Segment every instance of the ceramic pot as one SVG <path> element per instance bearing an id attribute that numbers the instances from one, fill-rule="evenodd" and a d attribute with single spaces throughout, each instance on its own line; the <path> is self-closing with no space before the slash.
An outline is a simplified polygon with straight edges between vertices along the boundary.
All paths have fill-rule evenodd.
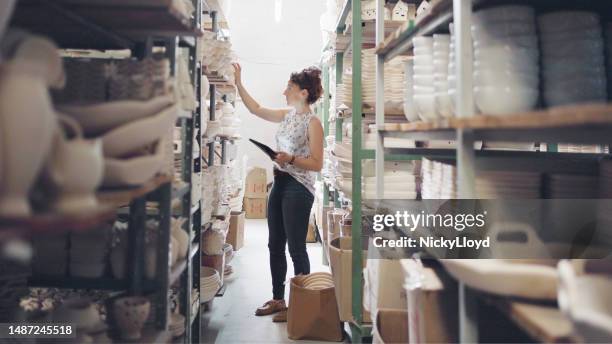
<path id="1" fill-rule="evenodd" d="M 150 310 L 150 303 L 148 299 L 144 297 L 124 297 L 116 300 L 114 304 L 113 311 L 115 321 L 118 328 L 121 339 L 126 340 L 136 340 L 140 339 L 143 326 L 148 317 Z"/>
<path id="2" fill-rule="evenodd" d="M 53 314 L 53 322 L 58 323 L 65 323 L 74 324 L 78 330 L 88 333 L 95 333 L 103 331 L 106 327 L 105 323 L 102 320 L 98 311 L 95 307 L 89 300 L 82 298 L 73 298 L 65 301 Z"/>
<path id="3" fill-rule="evenodd" d="M 176 239 L 177 243 L 177 250 L 179 257 L 186 257 L 188 251 L 189 245 L 189 235 L 186 231 L 181 228 L 186 219 L 182 218 L 178 220 L 173 220 L 172 227 L 172 236 Z"/>
<path id="4" fill-rule="evenodd" d="M 27 216 L 32 212 L 28 200 L 28 192 L 40 171 L 49 152 L 56 126 L 56 122 L 48 92 L 48 85 L 43 75 L 46 66 L 25 62 L 12 62 L 0 66 L 0 143 L 0 216 Z"/>
<path id="5" fill-rule="evenodd" d="M 75 213 L 95 209 L 98 205 L 94 192 L 101 183 L 103 175 L 103 162 L 102 145 L 100 140 L 85 140 L 80 127 L 76 121 L 63 115 L 58 115 L 61 125 L 60 133 L 56 136 L 55 145 L 47 165 L 47 175 L 57 191 L 57 197 L 51 208 L 62 213 Z"/>

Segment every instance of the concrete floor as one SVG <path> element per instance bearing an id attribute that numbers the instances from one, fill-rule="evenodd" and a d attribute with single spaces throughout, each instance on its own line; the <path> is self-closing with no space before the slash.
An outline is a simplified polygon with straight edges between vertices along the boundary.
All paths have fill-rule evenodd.
<path id="1" fill-rule="evenodd" d="M 246 220 L 245 227 L 245 246 L 237 252 L 231 263 L 236 275 L 232 280 L 227 282 L 227 288 L 224 296 L 214 298 L 212 310 L 202 314 L 202 342 L 223 344 L 232 343 L 282 343 L 297 342 L 287 339 L 286 323 L 272 323 L 272 316 L 256 317 L 254 311 L 266 301 L 272 298 L 271 289 L 271 281 L 267 243 L 268 232 L 266 220 Z M 308 251 L 311 264 L 311 272 L 322 271 L 329 271 L 329 267 L 322 265 L 322 249 L 319 243 L 308 244 Z M 287 251 L 288 267 L 288 279 L 293 276 L 293 267 Z M 288 301 L 289 290 L 288 285 L 285 293 Z M 299 343 L 319 343 L 310 341 L 299 341 Z"/>

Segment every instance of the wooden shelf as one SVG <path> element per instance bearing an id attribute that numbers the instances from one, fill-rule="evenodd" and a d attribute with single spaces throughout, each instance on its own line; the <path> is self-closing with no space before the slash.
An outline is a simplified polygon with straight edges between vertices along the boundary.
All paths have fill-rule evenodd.
<path id="1" fill-rule="evenodd" d="M 179 0 L 25 0 L 21 0 L 18 5 L 12 20 L 12 24 L 21 28 L 50 37 L 62 47 L 82 49 L 115 49 L 132 48 L 135 42 L 154 36 L 196 36 L 201 35 L 201 31 L 193 26 L 192 19 L 183 15 L 179 9 Z"/>
<path id="2" fill-rule="evenodd" d="M 612 104 L 583 104 L 566 106 L 501 116 L 485 115 L 478 115 L 466 118 L 458 118 L 442 119 L 430 122 L 417 122 L 397 124 L 389 123 L 378 129 L 386 136 L 393 136 L 410 137 L 416 140 L 454 140 L 456 129 L 473 130 L 476 140 L 492 141 L 527 142 L 554 142 L 596 144 L 609 144 L 611 140 L 609 134 L 612 129 Z"/>
<path id="3" fill-rule="evenodd" d="M 374 19 L 363 21 L 362 32 L 362 45 L 366 48 L 373 48 L 376 42 L 376 23 Z M 348 26 L 342 34 L 337 34 L 335 43 L 336 47 L 336 52 L 342 52 L 347 51 L 351 44 L 352 26 Z M 385 37 L 392 34 L 407 23 L 406 21 L 393 21 L 387 20 L 385 23 Z"/>
<path id="4" fill-rule="evenodd" d="M 101 202 L 112 205 L 116 207 L 127 205 L 133 200 L 146 195 L 160 187 L 161 185 L 172 182 L 172 177 L 165 175 L 158 175 L 141 186 L 127 189 L 108 189 L 102 190 L 97 193 L 98 198 Z"/>
<path id="5" fill-rule="evenodd" d="M 429 13 L 419 17 L 416 22 L 410 21 L 406 22 L 402 25 L 394 32 L 387 37 L 384 41 L 377 46 L 376 53 L 380 55 L 386 55 L 385 59 L 391 58 L 400 54 L 412 47 L 412 38 L 419 36 L 431 34 L 438 30 L 442 30 L 448 32 L 448 27 L 444 27 L 451 22 L 453 14 L 452 1 L 448 0 L 441 0 L 429 9 Z"/>
<path id="6" fill-rule="evenodd" d="M 505 298 L 487 297 L 486 301 L 496 306 L 500 311 L 508 316 L 514 323 L 525 331 L 530 336 L 535 340 L 544 343 L 577 343 L 581 341 L 574 336 L 571 322 L 565 317 L 557 307 L 549 305 L 545 305 L 514 301 Z"/>

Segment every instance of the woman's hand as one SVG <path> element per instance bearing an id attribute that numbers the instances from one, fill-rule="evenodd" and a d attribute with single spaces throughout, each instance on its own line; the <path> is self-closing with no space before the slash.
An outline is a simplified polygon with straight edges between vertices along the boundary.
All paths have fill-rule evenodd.
<path id="1" fill-rule="evenodd" d="M 278 152 L 274 160 L 274 161 L 278 163 L 279 165 L 284 166 L 290 162 L 293 158 L 293 155 L 289 154 L 285 152 Z"/>
<path id="2" fill-rule="evenodd" d="M 236 85 L 240 85 L 242 84 L 241 75 L 241 67 L 239 63 L 232 63 L 232 65 L 234 68 L 234 73 L 235 79 L 234 77 L 235 83 Z"/>

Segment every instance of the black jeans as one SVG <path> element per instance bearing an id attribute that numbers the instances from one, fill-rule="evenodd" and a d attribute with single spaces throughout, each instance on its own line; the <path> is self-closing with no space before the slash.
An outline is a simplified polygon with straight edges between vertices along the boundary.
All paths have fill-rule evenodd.
<path id="1" fill-rule="evenodd" d="M 268 219 L 269 237 L 268 246 L 270 253 L 270 267 L 272 276 L 273 292 L 273 298 L 277 300 L 284 299 L 285 289 L 284 283 L 287 271 L 287 262 L 285 252 L 285 247 L 287 243 L 293 263 L 295 275 L 310 273 L 310 264 L 306 248 L 306 239 L 310 214 L 314 198 L 308 189 L 290 175 L 282 172 L 278 174 L 275 173 L 274 182 L 268 201 Z"/>

